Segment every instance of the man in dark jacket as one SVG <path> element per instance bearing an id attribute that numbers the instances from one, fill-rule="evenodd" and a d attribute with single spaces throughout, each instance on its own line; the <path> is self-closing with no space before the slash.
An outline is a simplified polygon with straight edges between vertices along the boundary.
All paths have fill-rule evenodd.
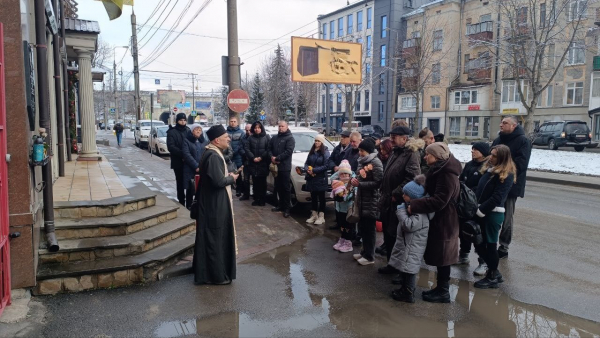
<path id="1" fill-rule="evenodd" d="M 404 126 L 399 126 L 390 131 L 390 136 L 394 145 L 392 152 L 389 158 L 385 169 L 381 186 L 381 197 L 379 201 L 380 218 L 382 222 L 384 238 L 385 251 L 388 261 L 394 246 L 396 238 L 398 221 L 396 214 L 396 207 L 403 202 L 403 194 L 402 189 L 404 185 L 412 181 L 415 177 L 421 173 L 420 168 L 419 150 L 422 146 L 423 141 L 420 139 L 409 139 L 411 133 L 409 128 Z M 384 274 L 397 273 L 396 269 L 388 265 L 379 269 L 379 272 Z"/>
<path id="2" fill-rule="evenodd" d="M 423 140 L 425 144 L 423 148 L 419 150 L 421 172 L 422 174 L 426 174 L 429 169 L 429 167 L 424 159 L 425 153 L 425 148 L 429 145 L 436 142 L 434 135 L 429 129 L 429 128 L 426 127 L 420 131 L 418 137 Z"/>
<path id="3" fill-rule="evenodd" d="M 350 163 L 352 171 L 357 172 L 359 153 L 359 145 L 362 140 L 362 135 L 358 132 L 352 132 L 350 135 L 350 147 L 346 150 L 345 155 L 343 159 L 346 159 Z"/>
<path id="4" fill-rule="evenodd" d="M 518 197 L 523 198 L 526 184 L 526 174 L 531 154 L 532 146 L 522 127 L 518 125 L 518 121 L 516 117 L 512 116 L 508 116 L 502 119 L 500 126 L 500 133 L 491 146 L 502 144 L 508 146 L 511 152 L 512 158 L 517 170 L 517 182 L 513 185 L 505 203 L 505 218 L 502 227 L 499 240 L 500 244 L 498 251 L 500 259 L 507 258 L 509 246 L 511 242 L 512 236 L 513 223 L 516 201 Z"/>
<path id="5" fill-rule="evenodd" d="M 227 132 L 231 140 L 231 147 L 233 150 L 232 161 L 239 169 L 243 164 L 244 152 L 244 148 L 242 140 L 245 135 L 245 130 L 240 129 L 238 119 L 237 117 L 231 117 L 229 120 L 229 125 L 227 128 Z M 236 183 L 236 196 L 239 197 L 242 195 L 243 187 L 243 182 L 240 174 Z"/>
<path id="6" fill-rule="evenodd" d="M 186 126 L 187 120 L 185 113 L 180 113 L 176 115 L 176 123 L 175 127 L 170 126 L 167 132 L 167 146 L 170 153 L 171 161 L 171 168 L 174 171 L 176 180 L 177 198 L 179 203 L 185 206 L 185 190 L 183 175 L 184 164 L 183 155 L 183 145 L 190 129 Z"/>
<path id="7" fill-rule="evenodd" d="M 285 218 L 289 217 L 291 184 L 290 179 L 292 164 L 292 157 L 295 146 L 295 140 L 291 132 L 288 128 L 287 122 L 283 121 L 279 121 L 278 126 L 278 134 L 271 139 L 269 146 L 269 155 L 271 158 L 271 163 L 277 165 L 277 176 L 275 179 L 275 187 L 278 197 L 278 206 L 272 209 L 273 212 L 277 212 L 282 211 Z"/>
<path id="8" fill-rule="evenodd" d="M 243 183 L 242 196 L 239 201 L 248 200 L 250 196 L 250 187 L 249 174 L 247 169 L 248 159 L 245 153 L 245 150 L 248 143 L 249 137 L 251 137 L 251 124 L 245 124 L 245 134 L 242 139 L 242 143 L 241 145 L 244 150 L 244 154 L 242 157 L 242 161 L 244 166 L 243 173 Z"/>
<path id="9" fill-rule="evenodd" d="M 345 154 L 349 147 L 350 143 L 350 138 L 351 132 L 345 129 L 340 135 L 341 137 L 340 142 L 333 150 L 328 160 L 328 166 L 330 170 L 337 172 L 339 165 L 344 158 Z"/>

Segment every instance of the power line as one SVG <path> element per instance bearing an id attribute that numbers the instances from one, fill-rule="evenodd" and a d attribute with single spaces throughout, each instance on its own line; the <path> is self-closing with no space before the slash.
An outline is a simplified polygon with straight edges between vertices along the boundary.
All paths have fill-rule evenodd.
<path id="1" fill-rule="evenodd" d="M 159 7 L 161 7 L 164 2 L 164 0 L 160 0 L 160 3 L 156 6 L 154 10 L 148 18 L 142 25 L 137 28 L 138 34 L 143 28 L 150 20 L 158 11 Z"/>
<path id="2" fill-rule="evenodd" d="M 175 8 L 179 0 L 176 0 L 175 4 L 173 6 L 160 24 L 159 27 L 160 29 L 166 20 L 171 14 L 172 12 Z M 143 40 L 150 32 L 156 23 L 160 20 L 160 15 L 159 17 L 155 23 L 146 33 L 138 42 L 139 45 Z M 149 42 L 158 30 L 155 30 L 153 34 L 148 38 Z M 166 9 L 171 2 L 173 0 L 169 0 L 169 3 L 167 3 L 167 7 L 164 8 Z M 144 46 L 138 48 L 138 50 L 139 50 L 145 46 L 146 44 L 142 45 Z"/>
<path id="3" fill-rule="evenodd" d="M 188 0 L 188 2 L 183 9 L 180 14 L 169 29 L 168 33 L 164 36 L 163 37 L 157 45 L 155 49 L 149 54 L 149 58 L 150 57 L 159 50 L 165 42 L 166 42 L 173 32 L 179 25 L 184 16 L 188 13 L 187 12 L 191 6 L 192 2 L 192 0 Z M 148 44 L 151 40 L 152 39 L 148 39 L 144 45 Z M 157 32 L 156 30 L 155 33 Z"/>

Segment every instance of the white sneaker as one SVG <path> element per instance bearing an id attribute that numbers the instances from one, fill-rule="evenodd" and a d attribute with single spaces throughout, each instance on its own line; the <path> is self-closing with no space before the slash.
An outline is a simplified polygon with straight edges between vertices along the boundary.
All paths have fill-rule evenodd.
<path id="1" fill-rule="evenodd" d="M 318 217 L 314 222 L 315 225 L 321 225 L 325 223 L 324 214 L 323 212 L 319 212 L 318 215 Z"/>
<path id="2" fill-rule="evenodd" d="M 487 274 L 488 268 L 487 264 L 485 263 L 481 263 L 473 272 L 474 275 L 479 276 L 484 276 Z"/>
<path id="3" fill-rule="evenodd" d="M 353 257 L 355 260 L 358 260 L 362 258 L 362 255 L 360 254 L 354 254 Z"/>
<path id="4" fill-rule="evenodd" d="M 311 224 L 315 223 L 318 217 L 318 215 L 317 211 L 311 211 L 311 217 L 305 221 L 307 222 L 305 223 Z"/>
<path id="5" fill-rule="evenodd" d="M 353 251 L 353 247 L 352 242 L 348 240 L 344 240 L 344 243 L 340 246 L 338 251 L 342 253 L 352 252 Z"/>
<path id="6" fill-rule="evenodd" d="M 342 245 L 344 244 L 345 240 L 342 238 L 341 237 L 335 245 L 333 245 L 333 249 L 335 250 L 339 250 Z"/>
<path id="7" fill-rule="evenodd" d="M 357 260 L 360 265 L 369 265 L 374 264 L 374 261 L 370 261 L 363 257 L 361 257 L 361 258 Z"/>

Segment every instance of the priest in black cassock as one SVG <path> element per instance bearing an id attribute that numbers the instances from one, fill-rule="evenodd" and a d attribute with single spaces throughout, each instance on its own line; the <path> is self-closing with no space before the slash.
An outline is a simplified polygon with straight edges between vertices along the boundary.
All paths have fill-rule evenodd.
<path id="1" fill-rule="evenodd" d="M 198 203 L 198 215 L 196 225 L 196 237 L 193 260 L 194 280 L 195 284 L 214 284 L 221 285 L 230 284 L 232 280 L 236 278 L 236 255 L 237 251 L 231 188 L 239 174 L 228 173 L 226 163 L 222 153 L 230 145 L 230 139 L 223 126 L 215 125 L 206 132 L 210 142 L 205 151 L 199 165 L 200 182 L 196 194 L 196 199 Z"/>

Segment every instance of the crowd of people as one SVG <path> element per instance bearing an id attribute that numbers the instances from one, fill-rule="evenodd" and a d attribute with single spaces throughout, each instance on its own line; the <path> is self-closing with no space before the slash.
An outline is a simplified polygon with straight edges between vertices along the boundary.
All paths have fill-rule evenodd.
<path id="1" fill-rule="evenodd" d="M 393 125 L 389 138 L 362 138 L 360 133 L 343 131 L 338 145 L 332 150 L 326 148 L 323 134 L 316 137 L 307 157 L 303 170 L 306 181 L 305 189 L 311 194 L 311 209 L 307 224 L 324 225 L 327 197 L 334 199 L 336 224 L 328 227 L 341 233 L 333 249 L 343 253 L 352 252 L 355 260 L 361 265 L 374 265 L 376 252 L 386 258 L 388 264 L 377 269 L 380 274 L 393 275 L 390 282 L 401 286 L 390 294 L 394 300 L 413 303 L 417 275 L 422 261 L 437 268 L 437 286 L 422 293 L 422 300 L 437 303 L 450 303 L 449 285 L 451 266 L 469 264 L 469 254 L 473 245 L 480 263 L 472 273 L 483 277 L 474 284 L 478 288 L 496 288 L 504 280 L 498 268 L 499 260 L 507 257 L 512 237 L 513 219 L 517 197 L 523 197 L 531 146 L 516 118 L 509 116 L 502 120 L 499 135 L 492 144 L 477 142 L 472 145 L 472 160 L 463 167 L 450 151 L 446 143 L 438 139 L 426 127 L 415 139 L 406 124 L 401 122 Z M 215 189 L 224 189 L 231 199 L 231 186 L 235 186 L 236 195 L 242 201 L 251 199 L 250 188 L 252 183 L 253 206 L 265 206 L 267 175 L 275 176 L 276 206 L 271 209 L 289 218 L 290 206 L 290 174 L 295 142 L 286 122 L 278 122 L 278 134 L 269 136 L 260 122 L 246 125 L 244 130 L 239 128 L 237 119 L 232 118 L 226 131 L 222 126 L 210 127 L 207 140 L 198 125 L 186 126 L 185 115 L 179 114 L 176 126 L 169 130 L 167 141 L 177 182 L 178 198 L 181 204 L 191 207 L 191 199 L 185 197 L 186 189 L 193 189 L 193 175 L 200 173 L 200 184 L 195 196 L 202 205 L 202 194 L 208 194 Z M 235 264 L 222 267 L 224 261 L 231 261 L 231 242 L 222 248 L 205 242 L 223 241 L 222 234 L 217 235 L 198 231 L 194 265 L 195 269 L 205 269 L 213 263 L 221 266 L 213 275 L 198 271 L 196 283 L 228 284 L 235 276 Z M 462 192 L 461 184 L 475 193 L 478 207 L 472 219 L 461 218 L 457 209 Z M 205 205 L 200 208 L 199 217 L 207 222 L 209 231 L 212 223 L 223 224 L 228 230 L 233 222 L 233 212 L 230 219 L 208 212 Z M 376 248 L 376 222 L 382 222 L 383 244 Z M 475 226 L 482 235 L 476 241 L 465 228 Z M 213 157 L 221 168 L 217 170 L 204 162 Z M 205 155 L 209 149 L 221 152 L 219 157 Z M 223 206 L 210 208 L 223 208 L 226 213 L 232 207 L 230 201 Z M 331 193 L 327 195 L 331 179 Z M 357 245 L 361 250 L 354 254 Z M 220 250 L 225 254 L 214 254 Z"/>

